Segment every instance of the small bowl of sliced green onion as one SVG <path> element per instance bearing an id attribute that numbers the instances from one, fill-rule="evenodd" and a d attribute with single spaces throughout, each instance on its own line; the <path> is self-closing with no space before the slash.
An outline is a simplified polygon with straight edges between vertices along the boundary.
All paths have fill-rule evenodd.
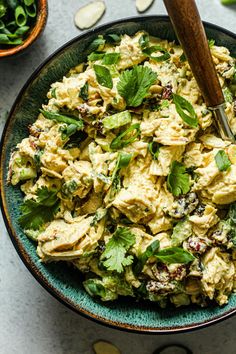
<path id="1" fill-rule="evenodd" d="M 48 10 L 47 7 L 47 0 L 0 0 L 0 58 L 14 55 L 22 51 L 28 47 L 39 37 L 43 30 L 46 23 Z"/>

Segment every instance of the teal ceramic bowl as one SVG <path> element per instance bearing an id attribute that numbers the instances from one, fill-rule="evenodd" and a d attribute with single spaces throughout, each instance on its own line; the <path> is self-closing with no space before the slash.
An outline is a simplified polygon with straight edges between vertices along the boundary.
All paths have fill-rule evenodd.
<path id="1" fill-rule="evenodd" d="M 81 62 L 85 61 L 88 54 L 87 48 L 89 43 L 100 34 L 109 33 L 127 33 L 131 35 L 140 30 L 145 30 L 154 36 L 170 40 L 176 39 L 168 17 L 160 16 L 138 17 L 122 20 L 105 25 L 77 37 L 63 46 L 45 61 L 34 73 L 27 82 L 18 96 L 10 113 L 4 130 L 1 145 L 1 202 L 4 219 L 11 239 L 19 255 L 27 267 L 34 276 L 44 287 L 51 294 L 67 306 L 80 314 L 104 324 L 120 329 L 145 333 L 172 333 L 199 328 L 215 323 L 232 315 L 236 312 L 236 296 L 231 296 L 229 303 L 223 307 L 212 306 L 204 309 L 195 306 L 177 309 L 169 308 L 162 310 L 155 303 L 145 302 L 136 302 L 132 299 L 121 299 L 109 304 L 97 301 L 89 296 L 83 288 L 81 282 L 82 278 L 79 272 L 68 267 L 64 263 L 48 264 L 41 263 L 36 255 L 35 244 L 26 237 L 18 224 L 19 208 L 22 202 L 22 195 L 19 188 L 13 187 L 7 184 L 7 175 L 9 158 L 12 150 L 28 133 L 27 126 L 35 120 L 39 109 L 44 101 L 51 83 L 59 80 L 74 66 Z M 215 39 L 217 45 L 223 45 L 229 48 L 232 54 L 236 57 L 236 35 L 214 25 L 205 23 L 208 38 Z"/>

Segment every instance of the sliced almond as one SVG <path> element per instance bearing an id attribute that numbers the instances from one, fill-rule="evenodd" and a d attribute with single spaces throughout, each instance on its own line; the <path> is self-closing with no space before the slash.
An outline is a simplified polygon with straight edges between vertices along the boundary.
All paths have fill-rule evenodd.
<path id="1" fill-rule="evenodd" d="M 146 11 L 152 4 L 155 1 L 153 0 L 136 0 L 136 7 L 138 11 L 139 12 L 141 13 Z"/>
<path id="2" fill-rule="evenodd" d="M 95 354 L 121 354 L 120 350 L 117 347 L 110 343 L 105 341 L 100 340 L 100 341 L 95 342 L 93 345 L 93 347 Z"/>
<path id="3" fill-rule="evenodd" d="M 104 1 L 93 1 L 84 6 L 79 9 L 75 15 L 74 20 L 76 26 L 80 29 L 87 29 L 95 25 L 98 21 L 103 15 L 106 9 L 106 7 Z"/>

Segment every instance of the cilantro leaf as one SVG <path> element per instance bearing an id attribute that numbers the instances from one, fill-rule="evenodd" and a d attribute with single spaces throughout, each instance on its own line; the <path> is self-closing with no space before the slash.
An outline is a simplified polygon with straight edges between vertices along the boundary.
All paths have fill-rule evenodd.
<path id="1" fill-rule="evenodd" d="M 175 263 L 179 263 L 186 264 L 193 261 L 195 258 L 192 254 L 180 247 L 167 247 L 169 248 L 165 248 L 156 253 L 155 256 L 158 260 L 164 263 L 171 264 Z"/>
<path id="2" fill-rule="evenodd" d="M 43 187 L 38 189 L 36 195 L 37 193 L 37 199 L 26 199 L 21 207 L 22 214 L 19 219 L 20 226 L 24 229 L 31 229 L 36 230 L 40 228 L 43 224 L 52 220 L 53 220 L 54 216 L 58 210 L 59 204 L 59 199 L 57 195 L 58 190 L 54 189 L 49 191 L 47 187 Z"/>
<path id="3" fill-rule="evenodd" d="M 106 245 L 106 249 L 101 256 L 101 260 L 105 260 L 103 263 L 106 268 L 111 271 L 115 271 L 119 273 L 123 271 L 125 266 L 132 264 L 133 260 L 133 256 L 131 255 L 126 256 L 126 254 L 129 249 L 135 242 L 135 235 L 131 233 L 129 229 L 125 228 L 119 227 L 115 232 Z"/>
<path id="4" fill-rule="evenodd" d="M 120 80 L 117 85 L 117 89 L 120 95 L 125 99 L 128 106 L 136 107 L 140 105 L 145 97 L 148 95 L 148 91 L 151 86 L 155 82 L 157 78 L 157 74 L 153 72 L 150 68 L 142 66 L 135 66 L 130 70 L 126 70 L 120 75 Z"/>
<path id="5" fill-rule="evenodd" d="M 102 64 L 107 65 L 117 64 L 120 58 L 120 53 L 106 53 L 103 58 L 102 63 Z"/>
<path id="6" fill-rule="evenodd" d="M 172 161 L 170 172 L 167 178 L 167 186 L 169 190 L 174 196 L 178 196 L 182 194 L 187 194 L 190 189 L 190 181 L 189 176 L 184 165 L 181 163 L 177 161 Z"/>
<path id="7" fill-rule="evenodd" d="M 99 84 L 102 86 L 112 89 L 113 85 L 113 83 L 110 71 L 106 67 L 101 65 L 96 65 L 96 63 L 93 67 L 96 75 L 96 78 Z"/>
<path id="8" fill-rule="evenodd" d="M 227 155 L 224 150 L 219 150 L 215 156 L 215 161 L 217 166 L 219 170 L 220 171 L 224 171 L 228 170 L 228 169 L 231 165 L 231 163 Z"/>
<path id="9" fill-rule="evenodd" d="M 181 96 L 177 95 L 178 94 L 173 94 L 173 101 L 175 105 L 177 113 L 178 113 L 185 123 L 192 127 L 197 127 L 198 125 L 198 120 L 197 115 L 191 103 Z M 187 110 L 188 114 L 186 112 Z"/>

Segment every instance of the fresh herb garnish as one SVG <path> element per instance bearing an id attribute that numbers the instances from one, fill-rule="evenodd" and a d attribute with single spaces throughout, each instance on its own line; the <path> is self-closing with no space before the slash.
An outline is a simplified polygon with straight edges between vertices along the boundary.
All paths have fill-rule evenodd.
<path id="1" fill-rule="evenodd" d="M 51 88 L 51 97 L 56 99 L 57 98 L 56 94 L 56 90 L 55 86 L 52 90 Z"/>
<path id="2" fill-rule="evenodd" d="M 104 65 L 108 65 L 117 64 L 120 58 L 120 53 L 106 53 L 103 57 L 102 64 Z"/>
<path id="3" fill-rule="evenodd" d="M 52 189 L 49 191 L 47 187 L 42 187 L 36 191 L 36 199 L 26 199 L 20 209 L 21 209 L 22 214 L 19 219 L 20 226 L 24 229 L 31 229 L 36 230 L 40 228 L 43 224 L 50 221 L 54 219 L 54 217 L 58 210 L 59 206 L 59 199 L 57 195 L 58 190 Z"/>
<path id="4" fill-rule="evenodd" d="M 185 62 L 187 59 L 185 53 L 183 52 L 180 57 L 180 61 L 183 62 Z"/>
<path id="5" fill-rule="evenodd" d="M 185 167 L 183 164 L 177 161 L 173 161 L 171 165 L 170 172 L 167 178 L 167 186 L 169 191 L 175 196 L 179 196 L 179 195 L 188 193 L 190 189 L 190 179 Z"/>
<path id="6" fill-rule="evenodd" d="M 184 240 L 186 240 L 192 234 L 192 230 L 191 223 L 185 220 L 181 221 L 180 221 L 174 226 L 173 231 L 171 237 L 171 242 L 172 246 L 180 246 Z"/>
<path id="7" fill-rule="evenodd" d="M 100 60 L 104 57 L 105 53 L 106 52 L 98 51 L 94 51 L 96 52 L 91 52 L 93 53 L 89 54 L 88 59 L 89 61 L 93 61 Z"/>
<path id="8" fill-rule="evenodd" d="M 220 171 L 225 171 L 229 169 L 231 165 L 231 163 L 227 155 L 224 150 L 219 150 L 215 156 L 215 161 L 217 166 Z"/>
<path id="9" fill-rule="evenodd" d="M 96 78 L 99 84 L 102 86 L 112 89 L 113 85 L 113 83 L 111 75 L 109 69 L 104 66 L 95 64 L 93 67 L 96 75 Z"/>
<path id="10" fill-rule="evenodd" d="M 115 129 L 127 124 L 130 123 L 132 118 L 130 113 L 127 109 L 126 111 L 120 112 L 110 116 L 105 117 L 102 122 L 105 129 L 108 130 Z"/>
<path id="11" fill-rule="evenodd" d="M 144 34 L 140 36 L 139 41 L 139 46 L 140 44 L 141 49 L 143 49 L 149 46 L 149 35 L 145 33 Z"/>
<path id="12" fill-rule="evenodd" d="M 102 281 L 98 279 L 88 279 L 84 281 L 83 284 L 86 290 L 90 296 L 97 296 L 103 298 L 104 298 L 106 294 L 106 290 L 102 283 Z"/>
<path id="13" fill-rule="evenodd" d="M 165 248 L 159 251 L 155 254 L 155 257 L 160 261 L 167 264 L 179 263 L 183 264 L 187 264 L 193 261 L 195 258 L 192 254 L 180 247 L 168 247 L 170 248 Z"/>
<path id="14" fill-rule="evenodd" d="M 160 244 L 159 240 L 156 240 L 152 242 L 146 249 L 138 258 L 138 261 L 134 268 L 134 272 L 137 274 L 141 272 L 144 266 L 149 258 L 155 255 L 159 248 Z"/>
<path id="15" fill-rule="evenodd" d="M 102 48 L 105 44 L 105 39 L 101 36 L 99 36 L 99 37 L 92 41 L 88 47 L 88 51 L 92 52 L 97 50 L 101 45 Z"/>
<path id="16" fill-rule="evenodd" d="M 110 198 L 112 198 L 114 194 L 120 190 L 121 188 L 121 183 L 119 173 L 119 171 L 123 168 L 128 166 L 130 161 L 132 157 L 132 154 L 122 152 L 120 153 L 119 153 L 115 168 L 114 169 L 111 179 L 112 183 L 112 188 Z"/>
<path id="17" fill-rule="evenodd" d="M 157 160 L 159 155 L 161 144 L 160 144 L 157 142 L 153 141 L 149 143 L 148 146 L 148 151 L 151 153 L 153 160 Z"/>
<path id="18" fill-rule="evenodd" d="M 114 150 L 116 150 L 124 147 L 130 144 L 136 140 L 136 139 L 140 134 L 140 124 L 138 123 L 131 125 L 129 128 L 120 134 L 114 139 L 112 141 L 110 145 L 110 148 Z M 137 133 L 130 135 L 131 131 L 133 133 L 135 130 L 136 132 Z M 127 135 L 128 137 L 129 138 L 125 139 Z"/>
<path id="19" fill-rule="evenodd" d="M 107 43 L 114 44 L 119 44 L 121 40 L 121 36 L 116 34 L 105 34 L 104 37 Z"/>
<path id="20" fill-rule="evenodd" d="M 157 74 L 153 72 L 150 68 L 142 66 L 135 66 L 130 70 L 126 70 L 121 74 L 120 79 L 117 85 L 117 89 L 120 95 L 125 99 L 128 106 L 136 107 L 140 105 L 145 97 L 147 96 L 149 88 L 153 85 L 157 78 Z"/>
<path id="21" fill-rule="evenodd" d="M 106 245 L 105 251 L 101 254 L 101 260 L 103 260 L 103 265 L 110 271 L 115 271 L 119 273 L 123 271 L 125 266 L 132 264 L 133 260 L 133 255 L 125 255 L 130 248 L 135 242 L 135 235 L 127 228 L 119 227 L 115 232 Z"/>
<path id="22" fill-rule="evenodd" d="M 62 126 L 59 129 L 59 130 L 61 133 L 62 140 L 64 140 L 71 136 L 71 135 L 75 134 L 78 128 L 77 129 L 77 125 L 73 124 L 69 124 L 68 126 L 67 124 Z"/>
<path id="23" fill-rule="evenodd" d="M 211 39 L 209 41 L 208 39 L 208 44 L 211 49 L 215 44 L 215 40 Z"/>
<path id="24" fill-rule="evenodd" d="M 79 93 L 79 97 L 83 99 L 85 101 L 89 100 L 88 99 L 88 82 L 87 82 L 83 85 L 85 86 L 82 86 Z"/>
<path id="25" fill-rule="evenodd" d="M 223 90 L 223 94 L 224 96 L 225 102 L 232 103 L 233 101 L 233 95 L 229 88 L 227 87 L 226 86 Z"/>
<path id="26" fill-rule="evenodd" d="M 151 59 L 157 62 L 160 62 L 168 60 L 170 57 L 170 55 L 168 51 L 162 47 L 158 46 L 150 46 L 152 47 L 148 47 L 144 49 L 143 48 L 143 53 L 147 55 Z M 158 56 L 153 56 L 152 54 L 156 52 L 161 52 L 162 54 Z"/>
<path id="27" fill-rule="evenodd" d="M 173 101 L 175 105 L 177 113 L 178 113 L 185 123 L 192 127 L 197 127 L 198 125 L 198 120 L 197 115 L 191 103 L 181 96 L 177 95 L 178 94 L 173 94 Z M 187 114 L 186 112 L 187 110 Z"/>
<path id="28" fill-rule="evenodd" d="M 45 118 L 56 121 L 56 122 L 63 123 L 70 125 L 75 125 L 77 126 L 77 130 L 82 129 L 84 125 L 83 126 L 83 122 L 81 119 L 77 119 L 73 118 L 72 117 L 67 115 L 54 112 L 47 111 L 42 109 L 38 110 L 42 113 Z"/>

